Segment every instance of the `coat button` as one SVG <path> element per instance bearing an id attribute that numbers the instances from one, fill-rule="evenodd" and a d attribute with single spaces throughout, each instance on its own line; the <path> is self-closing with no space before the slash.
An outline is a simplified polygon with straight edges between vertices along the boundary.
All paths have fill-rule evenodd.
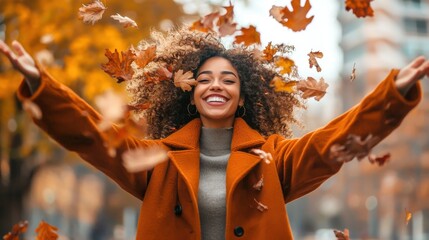
<path id="1" fill-rule="evenodd" d="M 176 216 L 180 216 L 182 213 L 182 206 L 180 204 L 176 204 L 178 205 L 175 205 L 174 210 L 174 212 Z"/>
<path id="2" fill-rule="evenodd" d="M 235 236 L 240 237 L 244 235 L 244 230 L 241 226 L 237 226 L 239 227 L 234 228 L 234 232 Z"/>

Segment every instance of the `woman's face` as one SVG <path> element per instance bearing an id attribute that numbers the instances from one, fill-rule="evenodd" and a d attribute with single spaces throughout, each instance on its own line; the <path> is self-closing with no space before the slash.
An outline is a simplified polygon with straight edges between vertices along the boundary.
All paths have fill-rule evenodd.
<path id="1" fill-rule="evenodd" d="M 239 104 L 243 105 L 244 101 L 240 96 L 240 81 L 236 70 L 227 59 L 220 57 L 213 57 L 205 61 L 205 62 L 199 69 L 197 73 L 196 79 L 198 83 L 194 90 L 191 103 L 196 105 L 196 107 L 200 115 L 203 126 L 211 128 L 223 128 L 230 127 L 233 125 L 235 114 Z"/>

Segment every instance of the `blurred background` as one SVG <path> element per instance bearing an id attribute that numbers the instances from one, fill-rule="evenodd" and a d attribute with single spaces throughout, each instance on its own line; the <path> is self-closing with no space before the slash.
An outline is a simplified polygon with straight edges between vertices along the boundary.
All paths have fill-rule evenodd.
<path id="1" fill-rule="evenodd" d="M 379 0 L 371 1 L 376 17 L 359 19 L 345 10 L 343 0 L 310 1 L 313 6 L 309 14 L 316 16 L 305 31 L 295 33 L 276 22 L 268 13 L 272 5 L 290 5 L 289 1 L 234 0 L 235 20 L 242 26 L 255 25 L 260 33 L 263 47 L 269 42 L 293 44 L 296 48 L 293 58 L 297 64 L 302 76 L 323 77 L 330 84 L 327 95 L 319 102 L 308 100 L 308 110 L 299 113 L 305 128 L 296 128 L 296 137 L 322 126 L 357 103 L 382 80 L 392 68 L 400 68 L 419 54 L 429 57 L 429 0 Z M 15 93 L 22 79 L 11 67 L 6 59 L 0 58 L 0 236 L 5 235 L 19 220 L 29 220 L 29 228 L 26 239 L 32 238 L 36 226 L 43 220 L 59 228 L 61 239 L 134 239 L 140 202 L 120 189 L 113 182 L 71 153 L 66 151 L 51 140 L 33 124 L 16 98 Z M 429 81 L 424 79 L 424 100 L 405 120 L 395 132 L 373 150 L 377 153 L 391 153 L 391 161 L 381 168 L 366 161 L 347 163 L 340 172 L 312 193 L 288 205 L 288 213 L 296 239 L 334 239 L 332 229 L 349 229 L 351 239 L 376 239 L 421 240 L 429 238 Z M 125 85 L 119 85 L 100 69 L 100 64 L 107 62 L 104 53 L 105 49 L 125 50 L 149 36 L 150 29 L 155 28 L 164 31 L 181 23 L 190 23 L 228 3 L 220 0 L 131 0 L 125 1 L 115 0 L 103 1 L 107 7 L 103 19 L 93 25 L 88 25 L 77 19 L 78 8 L 92 1 L 70 0 L 45 1 L 39 0 L 0 0 L 0 38 L 8 43 L 18 39 L 32 55 L 45 65 L 56 79 L 69 86 L 92 105 L 95 96 L 112 88 L 122 92 Z M 125 29 L 111 20 L 109 16 L 118 13 L 130 17 L 137 22 L 139 29 Z M 319 61 L 323 70 L 320 74 L 308 67 L 307 53 L 311 51 L 323 51 L 325 57 Z M 350 75 L 355 64 L 357 78 L 350 83 Z M 412 219 L 407 223 L 406 212 L 412 212 Z"/>

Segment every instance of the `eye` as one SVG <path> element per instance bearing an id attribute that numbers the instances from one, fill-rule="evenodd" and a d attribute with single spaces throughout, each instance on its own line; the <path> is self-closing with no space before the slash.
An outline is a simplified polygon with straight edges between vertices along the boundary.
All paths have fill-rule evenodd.
<path id="1" fill-rule="evenodd" d="M 196 81 L 200 84 L 208 83 L 210 81 L 207 79 L 199 79 Z"/>
<path id="2" fill-rule="evenodd" d="M 227 84 L 233 84 L 237 82 L 235 80 L 231 80 L 227 79 L 223 81 Z"/>

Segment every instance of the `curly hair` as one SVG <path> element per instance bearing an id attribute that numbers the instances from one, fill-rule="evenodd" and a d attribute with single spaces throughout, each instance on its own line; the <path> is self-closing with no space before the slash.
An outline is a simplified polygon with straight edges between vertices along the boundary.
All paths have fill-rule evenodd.
<path id="1" fill-rule="evenodd" d="M 161 32 L 153 31 L 151 40 L 143 41 L 139 44 L 139 49 L 145 49 L 156 44 L 156 57 L 145 68 L 140 68 L 133 64 L 135 72 L 133 79 L 128 82 L 127 89 L 132 97 L 130 105 L 135 108 L 138 115 L 146 118 L 148 133 L 148 137 L 154 139 L 164 138 L 194 119 L 199 117 L 198 113 L 191 116 L 187 108 L 190 102 L 192 92 L 184 92 L 179 88 L 175 87 L 171 76 L 155 79 L 152 76 L 163 75 L 161 69 L 167 69 L 172 72 L 180 70 L 193 72 L 195 76 L 200 66 L 211 57 L 219 56 L 228 60 L 237 71 L 239 76 L 241 87 L 240 91 L 245 100 L 244 106 L 247 112 L 242 117 L 250 127 L 258 131 L 261 135 L 266 136 L 276 133 L 287 137 L 291 137 L 290 123 L 298 123 L 294 116 L 293 112 L 296 107 L 303 107 L 302 100 L 297 93 L 279 92 L 275 91 L 270 85 L 272 79 L 279 75 L 274 67 L 255 55 L 251 48 L 237 45 L 230 49 L 226 49 L 217 36 L 211 33 L 206 33 L 188 30 L 183 28 L 170 31 L 165 37 Z M 149 104 L 149 108 L 137 109 L 141 106 Z"/>

